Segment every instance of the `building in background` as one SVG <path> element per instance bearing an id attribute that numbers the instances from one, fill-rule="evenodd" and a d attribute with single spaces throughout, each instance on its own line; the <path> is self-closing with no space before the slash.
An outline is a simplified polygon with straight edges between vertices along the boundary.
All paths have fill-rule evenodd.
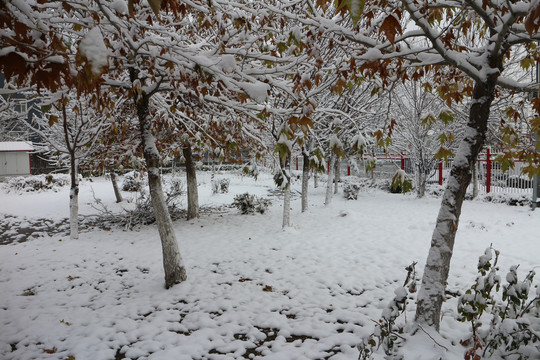
<path id="1" fill-rule="evenodd" d="M 0 142 L 0 180 L 2 180 L 6 177 L 13 176 L 31 175 L 31 162 L 30 155 L 34 150 L 33 146 L 30 143 L 22 141 L 11 141 L 9 142 Z"/>

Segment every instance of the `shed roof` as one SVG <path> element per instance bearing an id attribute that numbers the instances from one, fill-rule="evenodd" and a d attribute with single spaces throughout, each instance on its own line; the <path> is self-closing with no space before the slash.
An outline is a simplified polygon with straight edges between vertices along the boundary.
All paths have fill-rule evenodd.
<path id="1" fill-rule="evenodd" d="M 30 142 L 18 141 L 14 141 L 10 142 L 0 142 L 0 152 L 7 152 L 26 151 L 34 151 L 34 149 L 31 143 Z"/>

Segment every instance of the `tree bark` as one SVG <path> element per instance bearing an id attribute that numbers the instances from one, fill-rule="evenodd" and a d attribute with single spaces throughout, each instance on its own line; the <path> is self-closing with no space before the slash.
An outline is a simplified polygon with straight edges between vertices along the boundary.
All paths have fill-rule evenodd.
<path id="1" fill-rule="evenodd" d="M 79 210 L 78 201 L 79 189 L 78 174 L 78 170 L 77 161 L 73 152 L 70 156 L 70 178 L 71 182 L 70 189 L 70 239 L 75 240 L 79 239 L 79 229 L 78 216 Z"/>
<path id="2" fill-rule="evenodd" d="M 291 192 L 290 181 L 288 181 L 284 189 L 284 200 L 283 207 L 284 205 L 283 213 L 283 217 L 282 228 L 289 227 L 290 225 L 290 206 Z"/>
<path id="3" fill-rule="evenodd" d="M 473 188 L 473 194 L 472 196 L 474 200 L 478 195 L 478 187 L 477 168 L 477 164 L 473 164 L 472 166 L 472 170 Z"/>
<path id="4" fill-rule="evenodd" d="M 333 194 L 333 190 L 334 172 L 335 168 L 336 156 L 332 153 L 330 160 L 328 178 L 326 191 L 325 204 L 327 206 L 331 203 Z"/>
<path id="5" fill-rule="evenodd" d="M 452 165 L 449 180 L 442 201 L 431 243 L 431 247 L 427 258 L 418 299 L 415 319 L 417 323 L 432 326 L 438 331 L 440 323 L 442 304 L 444 300 L 456 232 L 458 228 L 460 214 L 467 187 L 471 180 L 471 169 L 475 165 L 478 154 L 484 144 L 491 104 L 493 100 L 496 81 L 499 74 L 495 73 L 489 76 L 486 82 L 479 82 L 475 84 L 466 132 Z"/>
<path id="6" fill-rule="evenodd" d="M 314 188 L 318 188 L 319 173 L 318 172 L 316 168 L 314 171 Z"/>
<path id="7" fill-rule="evenodd" d="M 183 149 L 183 154 L 185 159 L 186 165 L 187 196 L 188 203 L 187 216 L 187 220 L 199 217 L 199 212 L 198 189 L 196 175 L 196 171 L 195 164 L 193 158 L 192 149 L 190 144 L 187 144 Z"/>
<path id="8" fill-rule="evenodd" d="M 283 188 L 284 194 L 283 211 L 283 215 L 282 228 L 289 227 L 290 225 L 290 215 L 291 185 L 291 181 L 290 170 L 290 166 L 288 166 L 288 162 L 290 158 L 290 152 L 285 159 L 280 163 L 282 172 L 285 179 L 286 183 L 285 187 Z"/>
<path id="9" fill-rule="evenodd" d="M 335 165 L 335 173 L 334 190 L 334 194 L 337 194 L 338 192 L 338 185 L 341 180 L 340 165 L 340 159 L 338 158 L 336 158 Z"/>
<path id="10" fill-rule="evenodd" d="M 425 195 L 426 184 L 428 172 L 427 173 L 425 165 L 422 158 L 418 161 L 417 170 L 417 198 L 423 198 Z"/>
<path id="11" fill-rule="evenodd" d="M 152 131 L 152 123 L 149 110 L 149 96 L 143 93 L 134 95 L 134 99 L 137 110 L 142 146 L 148 174 L 149 187 L 152 206 L 162 245 L 163 261 L 165 276 L 165 287 L 168 288 L 187 279 L 186 270 L 180 253 L 171 218 L 169 214 L 162 187 L 161 175 L 159 169 L 160 161 L 159 154 Z"/>
<path id="12" fill-rule="evenodd" d="M 307 211 L 308 207 L 308 197 L 309 181 L 310 161 L 309 154 L 305 150 L 303 153 L 302 182 L 302 188 L 301 211 L 303 212 Z"/>
<path id="13" fill-rule="evenodd" d="M 123 201 L 123 199 L 118 186 L 116 175 L 112 170 L 110 173 L 111 181 L 113 186 L 114 192 L 116 198 L 116 202 L 119 203 Z"/>

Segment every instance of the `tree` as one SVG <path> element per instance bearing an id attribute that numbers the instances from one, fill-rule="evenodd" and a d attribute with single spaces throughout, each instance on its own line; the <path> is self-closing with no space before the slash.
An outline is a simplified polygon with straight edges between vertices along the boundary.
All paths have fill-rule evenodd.
<path id="1" fill-rule="evenodd" d="M 418 80 L 408 80 L 403 83 L 397 83 L 392 92 L 390 109 L 397 121 L 390 148 L 400 154 L 408 154 L 413 164 L 416 177 L 416 190 L 418 198 L 422 198 L 425 193 L 427 180 L 435 171 L 438 162 L 451 156 L 460 137 L 458 127 L 463 126 L 463 122 L 456 121 L 461 117 L 447 107 L 441 99 L 435 94 L 426 91 L 420 86 L 427 81 L 423 77 Z M 429 79 L 429 71 L 425 77 Z"/>
<path id="2" fill-rule="evenodd" d="M 51 93 L 47 91 L 42 93 L 42 97 L 37 105 L 41 107 L 44 115 L 40 117 L 35 117 L 30 125 L 26 123 L 45 142 L 41 146 L 57 157 L 60 164 L 67 159 L 70 176 L 70 238 L 74 240 L 79 238 L 78 221 L 79 171 L 81 163 L 88 159 L 94 148 L 96 140 L 109 124 L 107 116 L 103 108 L 97 111 L 97 96 L 76 96 L 66 88 L 64 92 Z M 101 112 L 99 116 L 94 115 Z"/>
<path id="3" fill-rule="evenodd" d="M 518 48 L 526 48 L 526 54 L 522 67 L 539 59 L 536 43 L 540 38 L 539 31 L 540 5 L 535 1 L 526 1 L 518 3 L 501 3 L 485 2 L 481 4 L 474 1 L 459 2 L 447 1 L 428 3 L 419 3 L 413 0 L 402 0 L 398 2 L 386 3 L 374 1 L 364 8 L 357 6 L 364 1 L 351 1 L 352 18 L 358 19 L 361 12 L 365 24 L 373 24 L 374 19 L 383 19 L 375 26 L 383 41 L 357 35 L 347 36 L 350 40 L 362 45 L 354 61 L 364 61 L 360 68 L 364 73 L 377 73 L 384 77 L 392 76 L 409 77 L 400 70 L 407 66 L 417 69 L 412 77 L 422 76 L 427 68 L 435 71 L 432 81 L 426 82 L 426 86 L 436 89 L 444 101 L 449 105 L 460 102 L 468 96 L 472 99 L 463 137 L 454 160 L 435 227 L 418 298 L 415 321 L 439 329 L 440 316 L 455 238 L 466 190 L 471 180 L 471 170 L 484 143 L 492 101 L 500 94 L 499 88 L 507 88 L 516 91 L 532 91 L 536 85 L 507 78 L 504 71 L 511 53 Z M 537 173 L 539 153 L 536 149 L 527 153 L 531 162 L 528 173 Z M 405 19 L 410 19 L 416 26 L 404 26 Z M 540 97 L 532 100 L 537 109 L 540 105 Z"/>

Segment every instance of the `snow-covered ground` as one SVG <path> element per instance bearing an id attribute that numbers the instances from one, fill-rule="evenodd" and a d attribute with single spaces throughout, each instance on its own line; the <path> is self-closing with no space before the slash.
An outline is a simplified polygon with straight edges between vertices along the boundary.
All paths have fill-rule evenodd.
<path id="1" fill-rule="evenodd" d="M 322 182 L 320 188 L 310 190 L 310 211 L 301 214 L 298 195 L 292 201 L 292 227 L 281 230 L 281 200 L 275 196 L 269 212 L 264 215 L 240 215 L 235 209 L 202 216 L 196 220 L 175 222 L 176 235 L 188 270 L 188 281 L 165 291 L 159 235 L 154 226 L 145 226 L 131 232 L 120 229 L 86 231 L 77 242 L 64 235 L 44 236 L 23 242 L 0 246 L 0 359 L 74 359 L 78 360 L 123 359 L 358 359 L 356 344 L 373 331 L 374 323 L 405 277 L 405 267 L 416 260 L 418 275 L 421 275 L 441 199 L 388 194 L 378 190 L 363 190 L 357 201 L 346 201 L 340 192 L 329 207 L 323 206 L 325 188 Z M 503 278 L 511 265 L 518 263 L 520 276 L 540 265 L 540 211 L 533 212 L 527 208 L 468 200 L 464 205 L 453 258 L 448 288 L 454 292 L 465 291 L 474 281 L 478 258 L 490 244 L 501 252 L 499 264 Z M 59 220 L 68 216 L 68 187 L 37 193 L 7 192 L 4 186 L 0 191 L 0 216 L 24 222 L 39 218 Z M 235 194 L 247 192 L 268 198 L 268 189 L 275 189 L 270 174 L 261 173 L 259 180 L 230 174 L 218 175 L 231 178 L 230 193 L 212 195 L 209 172 L 198 174 L 201 206 L 230 204 Z M 444 305 L 440 339 L 449 350 L 442 353 L 444 359 L 462 359 L 465 348 L 458 343 L 468 335 L 468 325 L 456 321 L 457 298 L 450 298 Z M 98 197 L 112 212 L 134 204 L 115 205 L 112 187 L 103 177 L 81 183 L 81 214 L 88 215 L 97 212 L 91 205 Z M 430 358 L 442 349 L 427 337 L 413 346 L 405 359 Z M 415 313 L 413 302 L 406 315 L 410 321 Z M 299 191 L 300 183 L 295 183 L 293 191 Z M 123 193 L 127 200 L 134 194 Z"/>

